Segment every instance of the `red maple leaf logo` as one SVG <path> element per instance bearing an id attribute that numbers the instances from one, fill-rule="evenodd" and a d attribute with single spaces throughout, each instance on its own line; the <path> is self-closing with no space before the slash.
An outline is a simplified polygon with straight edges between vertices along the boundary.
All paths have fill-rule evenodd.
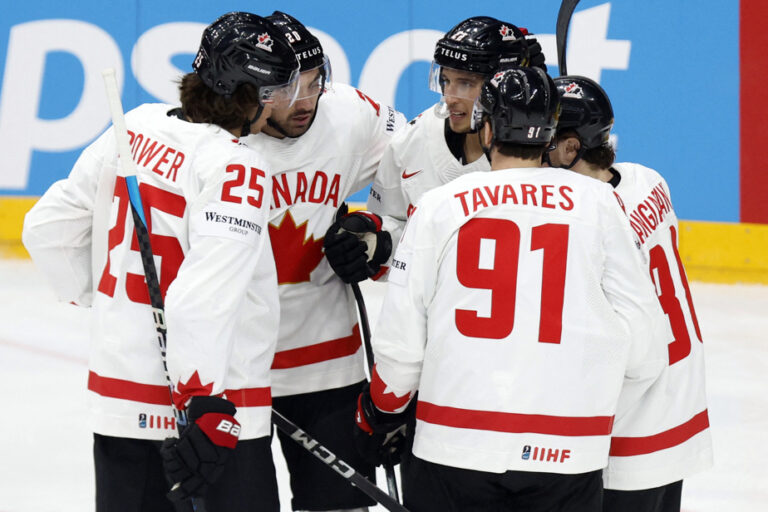
<path id="1" fill-rule="evenodd" d="M 173 400 L 176 408 L 181 410 L 185 408 L 189 399 L 193 396 L 210 396 L 213 388 L 213 382 L 203 385 L 197 370 L 190 377 L 186 384 L 179 382 L 176 385 L 173 394 Z"/>
<path id="2" fill-rule="evenodd" d="M 502 25 L 500 32 L 502 36 L 506 36 L 508 31 L 508 27 L 506 25 Z"/>
<path id="3" fill-rule="evenodd" d="M 269 223 L 269 233 L 277 269 L 278 284 L 292 284 L 309 281 L 311 272 L 315 269 L 324 256 L 323 249 L 323 237 L 315 240 L 312 234 L 307 240 L 306 238 L 307 220 L 297 227 L 289 210 L 285 215 L 278 226 Z"/>

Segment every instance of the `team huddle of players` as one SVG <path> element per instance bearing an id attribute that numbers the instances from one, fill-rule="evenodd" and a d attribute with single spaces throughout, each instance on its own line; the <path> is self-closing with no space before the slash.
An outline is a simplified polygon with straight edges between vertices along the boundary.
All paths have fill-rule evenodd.
<path id="1" fill-rule="evenodd" d="M 26 216 L 22 241 L 61 299 L 92 308 L 92 344 L 88 388 L 93 431 L 97 511 L 246 510 L 280 510 L 271 446 L 271 410 L 280 412 L 362 474 L 374 479 L 376 465 L 400 463 L 404 506 L 410 511 L 679 511 L 683 478 L 709 466 L 712 458 L 704 385 L 702 340 L 677 244 L 677 222 L 666 181 L 655 171 L 637 164 L 617 163 L 609 137 L 614 118 L 610 100 L 599 84 L 582 76 L 549 77 L 539 43 L 523 28 L 486 16 L 461 21 L 437 42 L 429 83 L 441 99 L 407 124 L 401 114 L 347 85 L 332 82 L 331 66 L 317 38 L 293 16 L 277 11 L 267 18 L 244 12 L 227 13 L 206 28 L 191 72 L 180 80 L 180 105 L 144 104 L 125 115 L 165 310 L 167 371 L 160 356 L 147 287 L 112 127 L 84 150 L 67 179 L 55 183 Z M 364 511 L 375 503 L 282 432 L 277 432 L 290 474 L 293 510 Z M 375 365 L 367 381 L 352 284 L 369 278 L 386 282 L 386 297 L 372 341 Z M 343 199 L 371 184 L 367 211 L 345 212 Z M 190 418 L 179 435 L 170 402 Z M 166 371 L 174 386 L 169 398 Z"/>

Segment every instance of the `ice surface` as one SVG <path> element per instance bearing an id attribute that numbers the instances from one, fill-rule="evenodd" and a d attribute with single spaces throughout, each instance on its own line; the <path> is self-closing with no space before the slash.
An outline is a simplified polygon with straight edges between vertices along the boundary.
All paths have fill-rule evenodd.
<path id="1" fill-rule="evenodd" d="M 0 416 L 0 512 L 86 512 L 93 509 L 92 437 L 86 426 L 85 392 L 87 377 L 88 331 L 88 310 L 57 302 L 29 261 L 0 260 L 0 385 L 3 412 Z M 708 471 L 685 480 L 683 492 L 683 512 L 768 511 L 768 363 L 768 286 L 692 284 L 691 288 L 705 342 L 709 409 L 715 452 L 715 466 Z M 382 302 L 385 285 L 366 282 L 362 287 L 373 327 Z M 282 510 L 290 511 L 290 494 L 284 462 L 277 458 Z M 384 486 L 383 473 L 378 481 Z"/>

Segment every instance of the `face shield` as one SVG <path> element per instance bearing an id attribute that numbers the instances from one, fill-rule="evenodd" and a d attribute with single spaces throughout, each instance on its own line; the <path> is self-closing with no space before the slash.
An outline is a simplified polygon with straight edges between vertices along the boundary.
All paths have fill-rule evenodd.
<path id="1" fill-rule="evenodd" d="M 445 101 L 446 97 L 475 101 L 478 97 L 485 77 L 481 74 L 443 66 L 433 60 L 430 71 L 429 80 L 429 89 L 442 95 L 441 100 L 435 107 L 435 113 L 437 117 L 445 119 L 449 117 L 450 113 L 449 109 Z"/>
<path id="2" fill-rule="evenodd" d="M 284 84 L 280 84 L 272 86 L 263 86 L 259 88 L 259 100 L 262 105 L 270 104 L 277 108 L 288 108 L 294 104 L 297 98 L 299 91 L 299 82 L 300 74 L 298 69 L 292 73 L 288 82 Z"/>
<path id="3" fill-rule="evenodd" d="M 330 62 L 327 56 L 323 56 L 323 63 L 317 67 L 302 71 L 299 82 L 299 88 L 296 101 L 315 98 L 332 88 L 332 71 Z"/>
<path id="4" fill-rule="evenodd" d="M 487 112 L 480 102 L 480 98 L 476 98 L 474 102 L 471 116 L 470 121 L 470 128 L 471 132 L 475 132 L 480 130 L 484 123 L 484 117 L 487 113 Z"/>

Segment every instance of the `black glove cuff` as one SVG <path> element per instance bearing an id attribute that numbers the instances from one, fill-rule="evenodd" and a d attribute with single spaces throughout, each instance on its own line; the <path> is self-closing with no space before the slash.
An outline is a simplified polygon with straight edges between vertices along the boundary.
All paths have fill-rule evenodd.
<path id="1" fill-rule="evenodd" d="M 188 417 L 190 421 L 194 421 L 207 413 L 220 413 L 227 414 L 231 416 L 235 415 L 236 409 L 233 403 L 223 398 L 212 396 L 193 396 L 190 400 L 187 410 Z"/>

